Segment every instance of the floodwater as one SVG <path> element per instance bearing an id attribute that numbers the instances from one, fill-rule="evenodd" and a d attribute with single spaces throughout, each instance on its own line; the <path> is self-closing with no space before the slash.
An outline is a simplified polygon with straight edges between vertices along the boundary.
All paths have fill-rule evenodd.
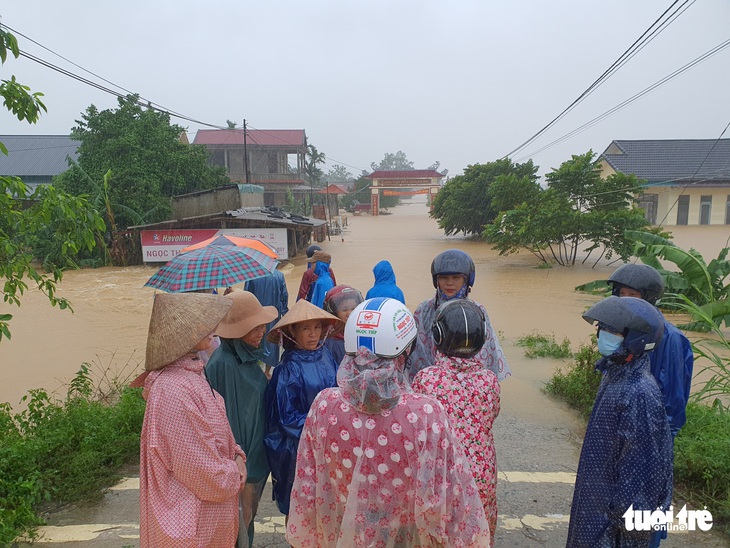
<path id="1" fill-rule="evenodd" d="M 471 297 L 485 305 L 513 371 L 513 377 L 504 384 L 503 407 L 529 418 L 551 420 L 540 404 L 539 390 L 550 377 L 555 367 L 554 360 L 527 360 L 515 343 L 518 338 L 532 332 L 553 333 L 558 341 L 568 337 L 574 348 L 587 341 L 593 331 L 580 314 L 598 298 L 573 291 L 575 286 L 596 279 L 606 278 L 617 265 L 538 268 L 538 260 L 527 252 L 501 257 L 484 242 L 460 236 L 446 237 L 429 216 L 425 202 L 414 200 L 391 210 L 392 214 L 379 216 L 348 216 L 348 225 L 343 234 L 320 243 L 333 257 L 332 265 L 338 282 L 352 285 L 365 293 L 373 284 L 372 267 L 383 258 L 391 262 L 409 307 L 413 309 L 434 292 L 430 274 L 430 264 L 434 256 L 444 250 L 457 247 L 469 253 L 476 263 L 476 283 Z M 65 272 L 58 294 L 71 300 L 75 313 L 52 308 L 45 297 L 37 291 L 26 291 L 20 308 L 0 304 L 0 313 L 10 312 L 14 315 L 11 325 L 12 339 L 0 341 L 0 361 L 4 374 L 0 389 L 0 402 L 8 402 L 16 409 L 22 408 L 21 398 L 29 389 L 44 388 L 53 393 L 70 380 L 83 362 L 89 362 L 98 377 L 106 372 L 107 378 L 132 379 L 142 368 L 147 329 L 154 290 L 142 286 L 158 269 L 153 266 L 109 267 Z M 730 235 L 729 226 L 713 227 L 684 227 L 674 231 L 675 242 L 683 248 L 696 247 L 708 260 L 715 257 Z M 292 303 L 306 262 L 300 258 L 283 266 Z"/>

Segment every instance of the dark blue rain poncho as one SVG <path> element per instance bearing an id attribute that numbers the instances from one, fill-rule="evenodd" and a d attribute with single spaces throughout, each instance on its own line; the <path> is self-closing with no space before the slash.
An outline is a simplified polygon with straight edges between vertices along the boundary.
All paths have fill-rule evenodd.
<path id="1" fill-rule="evenodd" d="M 692 379 L 693 367 L 693 354 L 690 342 L 684 334 L 676 327 L 665 319 L 664 323 L 665 327 L 664 335 L 654 351 L 650 353 L 650 363 L 651 373 L 656 380 L 662 393 L 665 411 L 669 422 L 671 432 L 674 437 L 686 421 L 685 410 L 689 396 Z"/>
<path id="2" fill-rule="evenodd" d="M 648 368 L 649 356 L 645 354 L 629 363 L 614 363 L 608 358 L 602 358 L 596 365 L 604 374 L 587 428 L 578 468 L 571 511 L 567 544 L 569 548 L 623 547 L 648 546 L 650 532 L 625 531 L 623 515 L 630 506 L 635 510 L 655 510 L 660 507 L 667 509 L 671 502 L 673 471 L 672 440 L 660 391 Z"/>
<path id="3" fill-rule="evenodd" d="M 334 282 L 329 271 L 329 264 L 318 260 L 314 268 L 314 273 L 317 277 L 310 287 L 307 297 L 307 300 L 313 304 L 321 308 L 323 307 L 324 299 L 327 292 L 335 286 Z"/>
<path id="4" fill-rule="evenodd" d="M 366 299 L 377 297 L 385 297 L 395 299 L 405 304 L 405 298 L 403 292 L 396 284 L 396 277 L 390 261 L 384 260 L 377 263 L 373 269 L 375 284 L 366 294 Z"/>
<path id="5" fill-rule="evenodd" d="M 285 351 L 279 364 L 275 369 L 266 392 L 266 435 L 264 441 L 272 478 L 273 497 L 280 511 L 288 515 L 291 490 L 294 481 L 299 440 L 311 404 L 321 390 L 337 385 L 336 377 L 338 365 L 325 346 L 313 351 L 296 348 Z"/>
<path id="6" fill-rule="evenodd" d="M 278 318 L 274 320 L 267 325 L 267 330 L 261 345 L 263 350 L 264 356 L 263 360 L 265 364 L 271 367 L 275 367 L 279 362 L 279 345 L 266 340 L 266 336 L 275 323 L 288 311 L 288 304 L 289 296 L 284 275 L 281 271 L 275 270 L 271 275 L 247 281 L 244 288 L 255 295 L 262 306 L 272 306 L 276 307 L 279 313 Z"/>

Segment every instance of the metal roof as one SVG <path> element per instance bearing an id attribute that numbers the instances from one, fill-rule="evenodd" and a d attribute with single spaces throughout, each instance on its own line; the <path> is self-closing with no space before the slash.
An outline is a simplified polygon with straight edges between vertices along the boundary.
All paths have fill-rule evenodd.
<path id="1" fill-rule="evenodd" d="M 78 156 L 77 149 L 81 143 L 63 135 L 44 135 L 40 136 L 24 135 L 1 135 L 0 140 L 8 149 L 8 155 L 0 154 L 0 175 L 15 176 L 54 176 L 66 171 L 69 167 L 67 157 L 77 161 Z"/>
<path id="2" fill-rule="evenodd" d="M 288 214 L 275 209 L 263 208 L 240 208 L 237 210 L 232 210 L 221 212 L 164 221 L 156 223 L 127 227 L 130 229 L 148 229 L 154 227 L 172 227 L 186 224 L 186 222 L 203 222 L 223 218 L 227 216 L 242 220 L 259 222 L 265 225 L 282 227 L 286 228 L 307 227 L 317 227 L 326 223 L 325 220 L 302 216 Z"/>
<path id="3" fill-rule="evenodd" d="M 304 130 L 256 130 L 246 129 L 246 139 L 247 145 L 272 146 L 293 146 L 300 147 L 306 145 L 306 136 Z M 218 130 L 211 129 L 207 130 L 202 129 L 197 131 L 193 144 L 208 145 L 227 145 L 244 146 L 244 129 Z"/>
<path id="4" fill-rule="evenodd" d="M 627 174 L 633 174 L 652 183 L 685 183 L 690 180 L 700 182 L 730 182 L 730 139 L 686 139 L 682 140 L 614 140 L 599 158 L 604 159 L 615 171 Z"/>

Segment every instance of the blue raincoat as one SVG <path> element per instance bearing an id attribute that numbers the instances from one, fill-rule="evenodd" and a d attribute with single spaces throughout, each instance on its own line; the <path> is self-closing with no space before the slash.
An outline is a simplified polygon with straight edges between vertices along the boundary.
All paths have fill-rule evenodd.
<path id="1" fill-rule="evenodd" d="M 395 299 L 405 304 L 405 298 L 403 292 L 396 284 L 396 277 L 390 261 L 384 260 L 377 263 L 373 269 L 375 284 L 366 294 L 366 299 L 377 297 L 385 297 Z"/>
<path id="2" fill-rule="evenodd" d="M 313 351 L 296 348 L 285 351 L 279 364 L 275 369 L 266 391 L 266 432 L 264 443 L 272 477 L 273 498 L 282 514 L 288 514 L 291 490 L 294 481 L 299 440 L 311 404 L 321 390 L 338 385 L 336 378 L 338 365 L 325 346 Z"/>
<path id="3" fill-rule="evenodd" d="M 608 358 L 602 358 L 596 366 L 604 373 L 585 435 L 578 468 L 571 511 L 567 544 L 569 548 L 623 547 L 648 546 L 650 532 L 626 531 L 623 515 L 632 504 L 634 510 L 656 510 L 660 507 L 667 509 L 671 503 L 673 472 L 672 439 L 660 391 L 648 368 L 649 356 L 645 354 L 630 363 L 614 363 Z"/>
<path id="4" fill-rule="evenodd" d="M 288 306 L 289 296 L 284 275 L 281 271 L 275 270 L 271 275 L 247 281 L 244 288 L 255 295 L 262 306 L 273 306 L 277 308 L 279 316 L 267 325 L 267 330 L 261 345 L 264 355 L 263 361 L 267 365 L 274 368 L 279 362 L 279 345 L 266 340 L 266 336 L 275 323 L 285 314 L 288 312 Z"/>
<path id="5" fill-rule="evenodd" d="M 335 286 L 334 282 L 329 271 L 329 264 L 318 260 L 314 269 L 314 273 L 317 277 L 310 287 L 307 297 L 307 300 L 318 307 L 322 308 L 326 293 Z"/>
<path id="6" fill-rule="evenodd" d="M 665 411 L 669 422 L 671 432 L 674 437 L 686 421 L 685 409 L 688 401 L 692 379 L 693 367 L 693 354 L 690 342 L 684 334 L 676 327 L 665 319 L 665 326 L 664 335 L 654 351 L 650 353 L 650 367 L 651 373 L 656 380 L 662 393 Z"/>

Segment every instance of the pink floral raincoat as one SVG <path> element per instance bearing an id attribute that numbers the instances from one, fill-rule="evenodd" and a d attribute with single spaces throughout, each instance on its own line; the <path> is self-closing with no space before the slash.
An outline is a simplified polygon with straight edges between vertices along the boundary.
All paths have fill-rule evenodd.
<path id="1" fill-rule="evenodd" d="M 446 413 L 440 403 L 432 397 L 413 393 L 406 385 L 403 376 L 403 356 L 392 360 L 377 357 L 362 347 L 357 355 L 345 357 L 338 372 L 338 388 L 325 389 L 314 400 L 301 435 L 286 538 L 294 547 L 361 547 L 490 546 L 489 528 L 477 490 L 461 445 L 451 431 Z"/>
<path id="2" fill-rule="evenodd" d="M 143 395 L 147 402 L 141 438 L 140 465 L 140 542 L 142 547 L 169 548 L 234 547 L 238 529 L 238 493 L 244 484 L 234 460 L 237 454 L 245 456 L 233 437 L 225 411 L 223 398 L 213 390 L 202 375 L 204 363 L 201 359 L 184 357 L 146 376 Z"/>
<path id="3" fill-rule="evenodd" d="M 449 415 L 453 429 L 460 440 L 471 463 L 471 467 L 492 533 L 496 532 L 497 518 L 497 507 L 496 488 L 497 480 L 496 457 L 492 429 L 493 424 L 500 411 L 500 387 L 496 375 L 490 370 L 484 369 L 479 359 L 464 359 L 445 356 L 437 351 L 435 366 L 421 370 L 414 379 L 412 385 L 414 391 L 431 395 L 440 401 Z"/>

